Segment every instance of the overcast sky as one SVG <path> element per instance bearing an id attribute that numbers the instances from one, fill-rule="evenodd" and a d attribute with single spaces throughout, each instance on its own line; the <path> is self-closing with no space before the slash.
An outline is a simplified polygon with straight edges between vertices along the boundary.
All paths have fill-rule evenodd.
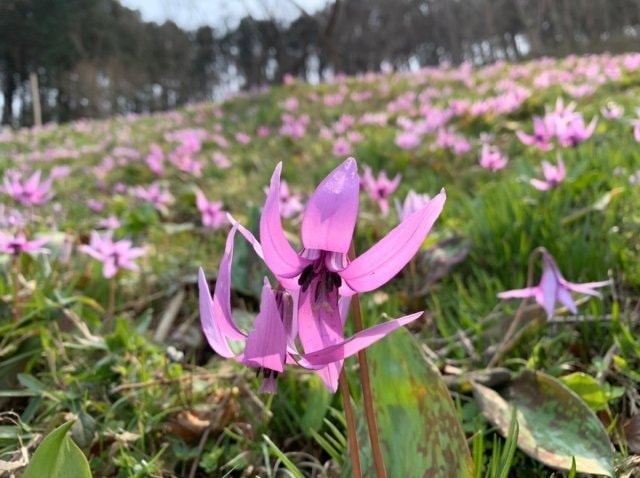
<path id="1" fill-rule="evenodd" d="M 317 11 L 327 4 L 329 0 L 297 0 L 293 2 L 289 0 L 120 0 L 123 5 L 140 11 L 144 20 L 161 23 L 167 20 L 172 20 L 180 26 L 187 29 L 194 29 L 203 25 L 209 25 L 217 28 L 232 27 L 245 15 L 250 14 L 257 18 L 266 18 L 272 16 L 286 21 L 295 19 L 299 14 L 296 4 L 300 6 L 310 13 Z"/>

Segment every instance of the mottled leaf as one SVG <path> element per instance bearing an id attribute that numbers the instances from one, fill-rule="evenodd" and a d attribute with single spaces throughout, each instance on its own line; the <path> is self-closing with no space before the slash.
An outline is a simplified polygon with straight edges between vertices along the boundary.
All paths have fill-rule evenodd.
<path id="1" fill-rule="evenodd" d="M 507 433 L 513 408 L 516 407 L 519 426 L 518 447 L 533 458 L 549 466 L 560 469 L 570 470 L 572 466 L 572 458 L 575 457 L 577 472 L 613 476 L 613 450 L 605 429 L 588 405 L 558 380 L 544 373 L 524 370 L 516 379 L 496 391 L 478 384 L 474 384 L 474 394 L 484 414 L 503 434 Z"/>
<path id="2" fill-rule="evenodd" d="M 424 356 L 415 340 L 406 330 L 400 329 L 367 350 L 376 412 L 386 468 L 389 477 L 464 478 L 474 476 L 472 461 L 458 415 L 447 388 L 438 371 Z M 358 421 L 358 434 L 363 476 L 375 476 L 365 418 L 359 412 Z M 351 472 L 346 465 L 345 477 Z"/>
<path id="3" fill-rule="evenodd" d="M 92 475 L 86 458 L 79 448 L 67 434 L 74 422 L 72 421 L 57 428 L 46 437 L 35 452 L 24 474 L 24 478 L 90 478 Z"/>

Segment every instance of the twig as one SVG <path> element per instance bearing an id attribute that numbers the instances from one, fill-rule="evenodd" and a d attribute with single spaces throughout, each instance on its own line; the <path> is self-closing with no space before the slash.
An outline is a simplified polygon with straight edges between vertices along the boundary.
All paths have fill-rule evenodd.
<path id="1" fill-rule="evenodd" d="M 357 354 L 360 367 L 359 369 L 363 391 L 363 398 L 369 434 L 372 450 L 372 454 L 378 478 L 386 478 L 387 476 L 382 453 L 374 408 L 372 391 L 371 387 L 368 363 L 365 350 L 362 350 Z M 351 310 L 354 317 L 354 322 L 356 333 L 360 332 L 364 329 L 362 320 L 360 303 L 358 294 L 354 294 L 351 300 Z M 349 251 L 349 256 L 352 261 L 355 257 L 355 247 L 352 241 Z"/>
<path id="2" fill-rule="evenodd" d="M 190 469 L 189 478 L 195 478 L 198 468 L 204 447 L 209 436 L 211 432 L 211 427 L 207 427 L 201 437 L 198 447 L 197 455 Z"/>
<path id="3" fill-rule="evenodd" d="M 341 392 L 347 427 L 349 452 L 351 457 L 352 462 L 353 478 L 361 478 L 362 476 L 361 466 L 359 456 L 359 450 L 354 416 L 351 403 L 346 373 L 343 366 L 339 378 L 339 386 Z"/>

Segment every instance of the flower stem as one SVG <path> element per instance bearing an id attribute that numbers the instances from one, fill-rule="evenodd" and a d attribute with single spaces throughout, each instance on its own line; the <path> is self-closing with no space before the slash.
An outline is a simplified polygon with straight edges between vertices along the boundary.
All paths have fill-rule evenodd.
<path id="1" fill-rule="evenodd" d="M 355 478 L 362 478 L 361 466 L 359 456 L 359 451 L 355 420 L 353 412 L 346 373 L 343 367 L 339 377 L 339 385 L 342 397 L 345 416 L 347 427 L 349 452 L 352 460 L 352 476 Z"/>
<path id="2" fill-rule="evenodd" d="M 19 321 L 21 313 L 20 300 L 19 287 L 20 265 L 20 256 L 16 254 L 13 257 L 13 307 L 14 319 L 16 322 Z"/>
<path id="3" fill-rule="evenodd" d="M 114 317 L 115 309 L 116 285 L 116 278 L 114 275 L 109 281 L 109 290 L 108 301 L 107 316 L 105 326 L 106 331 L 110 331 L 112 327 Z"/>
<path id="4" fill-rule="evenodd" d="M 497 348 L 495 353 L 489 362 L 486 368 L 490 368 L 496 365 L 497 363 L 508 350 L 508 344 L 520 325 L 524 316 L 524 311 L 529 298 L 525 296 L 522 300 L 506 333 Z M 538 254 L 543 252 L 546 249 L 539 247 L 530 253 L 528 266 L 527 281 L 526 287 L 528 288 L 532 287 L 533 282 L 534 264 L 534 260 Z"/>
<path id="5" fill-rule="evenodd" d="M 368 363 L 365 350 L 362 350 L 357 354 L 360 367 L 359 369 L 363 391 L 363 398 L 367 423 L 376 473 L 378 478 L 386 478 L 387 476 L 382 453 L 373 402 L 373 398 L 370 379 Z M 354 294 L 351 300 L 351 310 L 354 317 L 354 322 L 356 334 L 364 329 L 362 320 L 360 303 L 358 295 Z M 349 257 L 352 261 L 355 257 L 355 247 L 352 241 L 349 252 Z"/>

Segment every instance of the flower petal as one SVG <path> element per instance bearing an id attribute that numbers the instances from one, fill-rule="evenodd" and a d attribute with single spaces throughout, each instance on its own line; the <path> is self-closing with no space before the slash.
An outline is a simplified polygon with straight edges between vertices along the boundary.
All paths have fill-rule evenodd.
<path id="1" fill-rule="evenodd" d="M 348 158 L 322 181 L 309 200 L 305 210 L 302 225 L 302 241 L 305 248 L 344 253 L 348 252 L 354 232 L 359 206 L 359 178 L 355 159 Z"/>
<path id="2" fill-rule="evenodd" d="M 206 338 L 212 349 L 218 354 L 226 358 L 234 358 L 237 356 L 230 349 L 225 336 L 221 330 L 217 320 L 221 320 L 220 315 L 214 313 L 214 305 L 203 270 L 200 267 L 198 280 L 199 286 L 199 301 L 201 325 Z M 222 310 L 218 307 L 219 312 Z"/>
<path id="3" fill-rule="evenodd" d="M 444 190 L 426 204 L 423 208 L 412 214 L 367 251 L 350 263 L 345 270 L 339 273 L 351 289 L 360 292 L 366 292 L 377 288 L 384 284 L 397 274 L 411 259 L 417 252 L 443 209 L 446 198 Z"/>
<path id="4" fill-rule="evenodd" d="M 562 286 L 558 288 L 557 297 L 558 301 L 567 307 L 572 313 L 577 314 L 577 308 L 575 303 L 571 295 L 569 290 Z"/>
<path id="5" fill-rule="evenodd" d="M 284 369 L 286 348 L 287 348 L 287 336 L 272 289 L 266 280 L 262 290 L 260 310 L 253 324 L 253 329 L 248 335 L 244 353 L 243 363 L 250 367 L 270 369 L 282 373 Z"/>
<path id="6" fill-rule="evenodd" d="M 242 236 L 249 242 L 258 256 L 264 261 L 264 255 L 262 247 L 260 243 L 250 231 L 239 223 L 234 217 L 227 213 L 227 218 L 232 225 L 237 227 Z M 287 278 L 280 276 L 277 278 L 282 286 L 286 289 L 292 291 L 298 290 L 299 286 L 297 280 L 294 278 Z"/>
<path id="7" fill-rule="evenodd" d="M 282 226 L 279 204 L 280 176 L 282 163 L 278 163 L 272 177 L 269 192 L 263 210 L 260 221 L 260 242 L 265 262 L 269 269 L 278 277 L 286 277 L 290 278 L 299 274 L 306 264 L 298 255 L 286 238 Z"/>
<path id="8" fill-rule="evenodd" d="M 555 272 L 551 269 L 549 263 L 545 260 L 543 272 L 539 286 L 539 289 L 541 293 L 536 299 L 541 306 L 545 309 L 549 318 L 553 316 L 557 294 L 559 288 L 559 284 Z"/>
<path id="9" fill-rule="evenodd" d="M 539 287 L 531 287 L 520 289 L 511 290 L 498 293 L 497 297 L 501 299 L 524 298 L 531 297 L 535 297 L 539 290 Z"/>
<path id="10" fill-rule="evenodd" d="M 600 292 L 593 290 L 594 288 L 607 286 L 612 283 L 608 280 L 606 281 L 594 282 L 578 284 L 567 282 L 563 284 L 570 290 L 580 293 L 593 296 L 600 297 L 603 295 Z"/>
<path id="11" fill-rule="evenodd" d="M 233 242 L 237 228 L 233 227 L 228 235 L 223 256 L 221 260 L 212 300 L 203 270 L 199 269 L 199 294 L 201 321 L 204 333 L 212 347 L 219 353 L 214 344 L 219 342 L 217 335 L 221 333 L 222 339 L 227 338 L 235 340 L 244 340 L 247 336 L 239 330 L 233 321 L 230 302 L 231 286 L 231 266 L 233 258 Z"/>
<path id="12" fill-rule="evenodd" d="M 301 364 L 307 362 L 312 365 L 320 365 L 345 359 L 368 347 L 383 338 L 391 332 L 417 319 L 423 315 L 423 312 L 418 312 L 368 328 L 354 335 L 348 339 L 342 342 L 317 351 L 303 354 L 302 357 L 304 360 Z"/>

